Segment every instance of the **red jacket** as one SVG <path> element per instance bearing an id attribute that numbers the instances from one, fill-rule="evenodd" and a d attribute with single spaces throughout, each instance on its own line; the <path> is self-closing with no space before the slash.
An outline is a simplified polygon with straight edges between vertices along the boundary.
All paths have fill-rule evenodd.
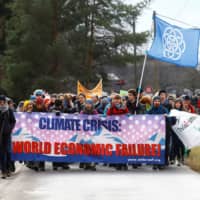
<path id="1" fill-rule="evenodd" d="M 183 108 L 184 111 L 191 113 L 196 113 L 195 109 L 191 104 L 187 107 L 189 108 Z"/>
<path id="2" fill-rule="evenodd" d="M 107 115 L 121 115 L 129 113 L 128 108 L 126 107 L 117 108 L 116 106 L 114 106 L 110 107 L 107 111 Z"/>

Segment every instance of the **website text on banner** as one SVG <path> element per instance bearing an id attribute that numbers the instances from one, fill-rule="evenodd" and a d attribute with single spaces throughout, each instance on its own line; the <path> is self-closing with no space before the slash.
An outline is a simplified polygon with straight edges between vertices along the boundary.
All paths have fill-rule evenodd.
<path id="1" fill-rule="evenodd" d="M 55 114 L 47 113 L 15 113 L 17 122 L 12 135 L 12 156 L 13 160 L 47 161 L 62 162 L 93 162 L 116 163 L 136 163 L 159 164 L 165 164 L 165 117 L 160 115 L 147 115 L 125 116 L 118 116 L 104 117 L 97 115 L 90 116 L 86 115 L 64 114 L 60 116 L 55 116 Z"/>

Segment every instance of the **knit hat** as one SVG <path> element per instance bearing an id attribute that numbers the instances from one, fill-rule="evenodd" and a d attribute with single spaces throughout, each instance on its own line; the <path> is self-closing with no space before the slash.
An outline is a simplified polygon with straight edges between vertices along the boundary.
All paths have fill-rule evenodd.
<path id="1" fill-rule="evenodd" d="M 104 104 L 105 105 L 110 103 L 110 100 L 106 97 L 104 97 L 103 99 L 102 97 L 101 104 Z"/>
<path id="2" fill-rule="evenodd" d="M 36 96 L 35 95 L 31 95 L 30 98 L 31 101 L 35 101 L 36 100 Z"/>
<path id="3" fill-rule="evenodd" d="M 160 97 L 159 96 L 155 96 L 154 98 L 153 96 L 153 102 L 157 100 L 161 101 Z"/>
<path id="4" fill-rule="evenodd" d="M 143 91 L 143 89 L 139 87 L 136 89 L 137 94 L 138 93 L 142 93 Z"/>
<path id="5" fill-rule="evenodd" d="M 183 95 L 183 100 L 191 100 L 190 96 L 186 95 L 184 97 Z"/>
<path id="6" fill-rule="evenodd" d="M 6 99 L 5 95 L 0 95 L 0 101 L 6 101 Z"/>
<path id="7" fill-rule="evenodd" d="M 175 101 L 175 98 L 173 96 L 169 96 L 168 99 L 169 100 Z"/>
<path id="8" fill-rule="evenodd" d="M 33 102 L 29 100 L 25 100 L 23 104 L 23 107 L 26 108 L 29 104 L 33 104 Z"/>
<path id="9" fill-rule="evenodd" d="M 33 94 L 35 95 L 33 96 L 40 96 L 44 95 L 44 91 L 42 89 L 38 89 L 36 90 L 35 90 Z"/>
<path id="10" fill-rule="evenodd" d="M 89 99 L 87 100 L 86 100 L 85 104 L 89 104 L 93 105 L 93 101 Z"/>
<path id="11" fill-rule="evenodd" d="M 177 98 L 176 97 L 175 102 L 182 102 L 182 99 L 181 98 Z"/>

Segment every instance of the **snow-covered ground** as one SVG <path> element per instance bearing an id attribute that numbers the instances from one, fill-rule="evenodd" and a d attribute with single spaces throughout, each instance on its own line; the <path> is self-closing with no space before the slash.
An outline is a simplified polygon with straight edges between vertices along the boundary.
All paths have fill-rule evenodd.
<path id="1" fill-rule="evenodd" d="M 36 172 L 29 169 L 22 165 L 17 164 L 17 169 L 13 176 L 5 180 L 0 180 L 0 200 L 56 200 L 60 199 L 73 200 L 152 200 L 150 199 L 159 200 L 200 200 L 200 175 L 192 171 L 185 166 L 179 167 L 172 166 L 161 171 L 154 171 L 149 167 L 145 166 L 138 169 L 134 169 L 130 168 L 129 171 L 117 171 L 111 168 L 100 166 L 97 167 L 97 171 L 86 171 L 79 169 L 77 165 L 73 165 L 70 170 L 65 170 L 52 171 L 50 163 L 47 166 L 47 170 L 44 172 Z"/>

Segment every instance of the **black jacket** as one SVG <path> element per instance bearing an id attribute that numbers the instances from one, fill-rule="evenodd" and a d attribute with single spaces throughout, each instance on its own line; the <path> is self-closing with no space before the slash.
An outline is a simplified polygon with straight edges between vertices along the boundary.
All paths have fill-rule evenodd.
<path id="1" fill-rule="evenodd" d="M 15 125 L 16 121 L 13 111 L 10 109 L 8 109 L 8 110 L 4 112 L 0 112 L 0 146 L 4 144 L 5 145 L 10 138 L 11 136 L 12 131 Z"/>
<path id="2" fill-rule="evenodd" d="M 134 102 L 133 103 L 128 100 L 126 104 L 126 105 L 128 109 L 130 114 L 145 114 L 146 108 L 145 110 L 145 105 L 141 104 L 142 103 L 138 103 L 137 107 L 136 105 L 136 101 Z"/>

